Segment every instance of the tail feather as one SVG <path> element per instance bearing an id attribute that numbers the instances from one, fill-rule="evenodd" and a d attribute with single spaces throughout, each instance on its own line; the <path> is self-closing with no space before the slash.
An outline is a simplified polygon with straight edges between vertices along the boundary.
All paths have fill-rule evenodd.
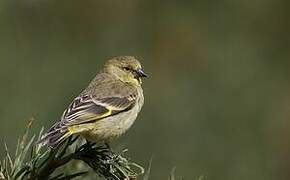
<path id="1" fill-rule="evenodd" d="M 46 144 L 52 148 L 54 148 L 56 147 L 67 138 L 71 135 L 67 128 L 63 128 L 59 129 L 53 129 L 43 136 L 38 143 L 42 144 Z"/>

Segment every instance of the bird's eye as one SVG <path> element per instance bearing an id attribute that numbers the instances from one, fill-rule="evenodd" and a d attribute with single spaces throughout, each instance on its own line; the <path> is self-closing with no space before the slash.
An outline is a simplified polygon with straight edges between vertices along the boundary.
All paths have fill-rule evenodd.
<path id="1" fill-rule="evenodd" d="M 123 69 L 127 71 L 131 70 L 130 69 L 129 67 L 124 67 Z"/>

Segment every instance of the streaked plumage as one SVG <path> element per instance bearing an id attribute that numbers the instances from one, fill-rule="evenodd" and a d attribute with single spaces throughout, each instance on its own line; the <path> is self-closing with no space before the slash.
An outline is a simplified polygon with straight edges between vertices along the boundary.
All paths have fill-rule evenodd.
<path id="1" fill-rule="evenodd" d="M 76 97 L 62 115 L 61 120 L 51 127 L 48 133 L 40 140 L 52 147 L 56 146 L 65 139 L 74 134 L 79 134 L 86 138 L 87 140 L 95 142 L 108 142 L 126 132 L 131 126 L 135 120 L 144 102 L 143 92 L 141 86 L 141 78 L 146 76 L 138 60 L 130 56 L 121 56 L 112 59 L 107 62 L 103 70 L 95 77 L 84 91 L 80 95 Z"/>

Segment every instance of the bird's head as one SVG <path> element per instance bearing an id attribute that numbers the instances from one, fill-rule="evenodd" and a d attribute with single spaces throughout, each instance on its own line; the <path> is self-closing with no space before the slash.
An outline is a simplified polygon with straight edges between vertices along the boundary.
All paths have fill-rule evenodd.
<path id="1" fill-rule="evenodd" d="M 118 79 L 124 82 L 131 84 L 140 86 L 142 82 L 142 78 L 147 76 L 142 67 L 139 61 L 135 58 L 131 56 L 118 56 L 107 61 L 107 64 L 106 62 L 104 71 L 114 76 Z"/>

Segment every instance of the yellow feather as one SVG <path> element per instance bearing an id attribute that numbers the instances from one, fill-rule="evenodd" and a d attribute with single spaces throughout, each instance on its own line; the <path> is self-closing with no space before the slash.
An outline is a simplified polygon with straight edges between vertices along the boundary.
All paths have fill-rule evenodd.
<path id="1" fill-rule="evenodd" d="M 73 134 L 70 130 L 62 136 L 61 137 L 59 140 L 59 141 L 63 141 L 62 140 L 67 138 Z"/>
<path id="2" fill-rule="evenodd" d="M 69 127 L 68 128 L 68 133 L 67 132 L 64 136 L 67 134 L 69 133 L 71 135 L 75 133 L 76 131 L 75 127 L 73 126 Z"/>
<path id="3" fill-rule="evenodd" d="M 112 110 L 111 108 L 107 108 L 108 110 L 108 111 L 100 116 L 96 116 L 95 114 L 87 114 L 86 121 L 87 122 L 97 120 L 108 116 L 112 114 Z M 68 133 L 65 134 L 64 137 L 67 137 L 73 134 L 78 133 L 81 131 L 83 131 L 78 128 L 79 126 L 78 125 L 74 126 L 68 127 Z"/>
<path id="4" fill-rule="evenodd" d="M 108 107 L 107 106 L 108 112 L 105 113 L 98 117 L 98 119 L 101 118 L 108 116 L 112 114 L 112 108 Z"/>

